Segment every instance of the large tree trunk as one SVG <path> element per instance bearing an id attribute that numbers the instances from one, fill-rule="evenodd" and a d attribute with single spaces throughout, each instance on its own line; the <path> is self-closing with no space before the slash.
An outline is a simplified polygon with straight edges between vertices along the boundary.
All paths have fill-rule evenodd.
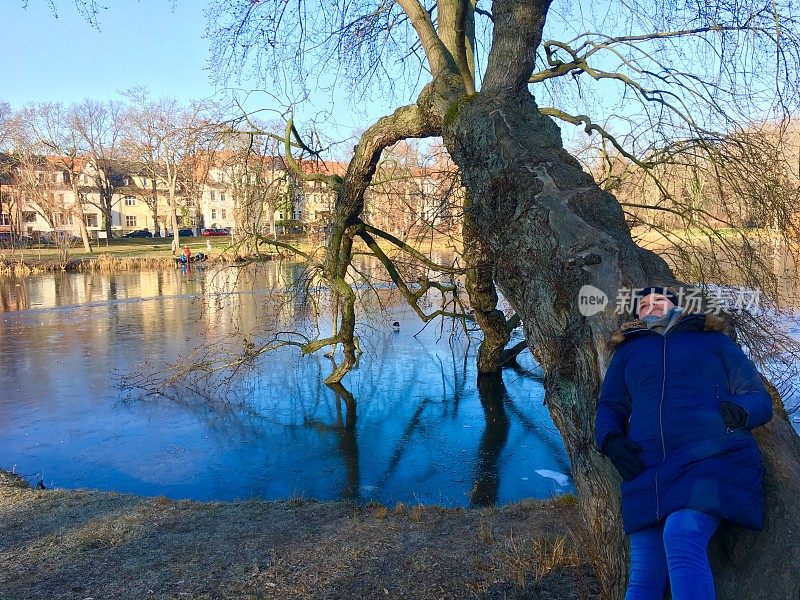
<path id="1" fill-rule="evenodd" d="M 800 571 L 794 563 L 800 536 L 800 520 L 798 516 L 800 501 L 800 439 L 791 425 L 779 395 L 772 385 L 767 385 L 772 395 L 775 416 L 771 422 L 754 432 L 763 454 L 766 499 L 764 531 L 755 532 L 729 525 L 723 525 L 712 541 L 710 555 L 716 576 L 718 597 L 722 599 L 757 599 L 800 598 Z"/>
<path id="2" fill-rule="evenodd" d="M 594 449 L 593 432 L 596 399 L 609 356 L 605 341 L 619 321 L 614 309 L 617 290 L 652 283 L 674 283 L 664 261 L 634 245 L 618 202 L 599 188 L 563 148 L 556 124 L 540 114 L 528 90 L 511 92 L 500 83 L 460 103 L 445 125 L 444 139 L 473 201 L 470 209 L 477 233 L 490 252 L 498 286 L 521 318 L 530 347 L 537 349 L 546 373 L 544 382 L 548 405 L 568 451 L 590 541 L 589 554 L 596 567 L 605 598 L 622 598 L 626 582 L 627 545 L 621 526 L 618 478 L 610 463 Z M 755 534 L 721 532 L 719 545 L 733 552 L 715 564 L 720 590 L 736 590 L 735 598 L 796 598 L 800 570 L 786 568 L 784 561 L 789 545 L 797 541 L 800 512 L 788 507 L 796 507 L 800 452 L 796 436 L 787 423 L 777 419 L 759 433 L 767 470 L 768 510 L 766 531 Z M 583 316 L 578 309 L 578 291 L 587 283 L 607 293 L 611 306 L 594 316 Z"/>
<path id="3" fill-rule="evenodd" d="M 558 127 L 540 113 L 527 88 L 551 0 L 493 0 L 493 38 L 480 93 L 473 94 L 453 38 L 439 39 L 429 15 L 419 3 L 398 0 L 418 35 L 433 77 L 414 105 L 403 107 L 365 131 L 338 192 L 333 229 L 326 252 L 325 272 L 335 291 L 344 294 L 351 289 L 344 278 L 350 258 L 351 243 L 348 233 L 363 210 L 363 197 L 383 148 L 400 139 L 440 134 L 459 169 L 470 199 L 465 237 L 472 236 L 479 246 L 474 251 L 470 286 L 478 301 L 476 310 L 493 332 L 496 300 L 487 281 L 492 277 L 522 321 L 529 346 L 535 348 L 545 373 L 544 385 L 549 408 L 565 442 L 588 531 L 587 551 L 595 566 L 605 598 L 622 598 L 627 578 L 627 544 L 621 524 L 619 478 L 610 462 L 595 451 L 594 434 L 595 401 L 610 357 L 606 339 L 620 323 L 614 309 L 618 290 L 653 284 L 677 284 L 663 259 L 634 245 L 619 202 L 598 187 L 563 148 Z M 753 556 L 754 543 L 731 543 L 725 530 L 714 543 L 734 550 L 718 564 L 717 577 L 721 590 L 737 589 L 736 598 L 761 598 L 768 589 L 770 598 L 796 598 L 800 570 L 784 568 L 787 547 L 797 538 L 799 512 L 788 509 L 796 505 L 800 452 L 795 434 L 777 421 L 759 433 L 767 469 L 767 530 L 756 535 L 760 557 Z M 579 290 L 587 284 L 606 294 L 611 306 L 589 317 L 580 314 Z M 345 304 L 341 314 L 341 333 L 334 341 L 352 347 L 352 304 Z M 326 382 L 338 381 L 349 370 L 348 359 Z M 485 347 L 494 352 L 502 336 Z"/>
<path id="4" fill-rule="evenodd" d="M 74 206 L 74 208 L 77 213 L 78 223 L 80 235 L 83 245 L 84 251 L 88 253 L 92 252 L 88 231 L 84 218 L 83 205 L 77 192 L 75 195 L 76 200 Z"/>
<path id="5" fill-rule="evenodd" d="M 105 228 L 107 239 L 112 239 L 113 213 L 113 192 L 110 198 L 105 193 L 102 198 L 102 212 L 105 218 Z"/>
<path id="6" fill-rule="evenodd" d="M 174 201 L 171 201 L 169 209 L 170 211 L 170 221 L 173 233 L 173 238 L 177 247 L 180 248 L 180 240 L 179 229 L 177 221 L 177 207 L 175 206 Z"/>
<path id="7" fill-rule="evenodd" d="M 483 334 L 477 357 L 478 375 L 489 375 L 498 374 L 502 368 L 505 347 L 510 339 L 510 331 L 508 330 L 504 313 L 497 307 L 498 297 L 494 282 L 494 269 L 483 240 L 478 234 L 468 198 L 465 203 L 464 220 L 462 230 L 464 249 L 464 258 L 468 267 L 465 285 L 471 306 L 475 313 L 475 318 Z"/>

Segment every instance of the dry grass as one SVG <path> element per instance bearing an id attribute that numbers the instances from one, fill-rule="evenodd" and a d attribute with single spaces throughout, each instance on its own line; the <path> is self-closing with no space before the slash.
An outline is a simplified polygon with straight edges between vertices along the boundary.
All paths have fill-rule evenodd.
<path id="1" fill-rule="evenodd" d="M 447 509 L 443 507 L 362 505 L 340 502 L 317 502 L 297 498 L 286 502 L 199 503 L 86 491 L 43 491 L 10 487 L 0 482 L 0 599 L 53 598 L 267 598 L 279 600 L 293 598 L 506 598 L 597 598 L 594 581 L 550 503 L 525 502 L 498 509 Z M 493 531 L 494 544 L 480 542 L 481 529 Z"/>
<path id="2" fill-rule="evenodd" d="M 24 277 L 29 275 L 43 272 L 46 270 L 40 264 L 32 263 L 26 263 L 20 259 L 6 260 L 0 259 L 0 276 Z"/>
<path id="3" fill-rule="evenodd" d="M 171 256 L 167 257 L 135 257 L 135 258 L 115 256 L 111 254 L 104 253 L 100 255 L 95 259 L 81 259 L 75 262 L 74 270 L 84 272 L 120 272 L 136 270 L 148 270 L 168 268 L 176 266 L 174 260 Z"/>
<path id="4" fill-rule="evenodd" d="M 94 258 L 80 258 L 69 260 L 64 267 L 55 259 L 25 260 L 18 258 L 12 261 L 5 261 L 0 258 L 0 276 L 6 276 L 21 277 L 39 273 L 64 271 L 83 272 L 119 272 L 137 270 L 150 270 L 174 267 L 174 260 L 170 257 L 120 257 L 107 254 L 102 254 Z"/>

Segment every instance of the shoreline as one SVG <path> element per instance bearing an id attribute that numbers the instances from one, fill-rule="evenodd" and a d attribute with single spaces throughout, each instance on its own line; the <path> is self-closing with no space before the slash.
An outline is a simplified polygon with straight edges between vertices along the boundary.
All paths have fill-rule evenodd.
<path id="1" fill-rule="evenodd" d="M 118 256 L 108 253 L 102 253 L 92 257 L 83 257 L 71 259 L 63 267 L 57 259 L 11 260 L 0 258 L 0 276 L 21 277 L 32 275 L 63 272 L 74 273 L 84 273 L 88 272 L 103 273 L 111 273 L 144 270 L 156 270 L 180 267 L 173 256 L 163 257 L 132 257 Z M 238 262 L 233 259 L 227 260 L 223 257 L 218 256 L 199 264 L 206 265 L 234 265 Z M 266 262 L 276 260 L 279 256 L 275 254 L 263 254 L 248 260 L 248 262 Z"/>
<path id="2" fill-rule="evenodd" d="M 88 490 L 37 490 L 0 473 L 0 598 L 19 600 L 30 598 L 271 598 L 396 598 L 423 599 L 500 598 L 585 599 L 599 598 L 597 584 L 584 554 L 574 495 L 542 501 L 525 501 L 497 508 L 452 508 L 309 500 L 206 502 L 152 498 Z"/>
<path id="3" fill-rule="evenodd" d="M 114 244 L 95 246 L 91 254 L 75 248 L 63 266 L 56 248 L 5 249 L 0 251 L 0 277 L 16 277 L 57 272 L 103 272 L 108 273 L 129 271 L 174 268 L 175 264 L 169 238 L 155 238 L 130 241 L 115 240 Z M 200 252 L 209 255 L 207 241 L 212 243 L 210 260 L 204 264 L 233 265 L 243 261 L 232 252 L 234 246 L 227 241 L 221 242 L 216 238 L 183 238 L 181 245 L 188 245 L 193 254 Z M 284 259 L 292 260 L 298 257 L 290 250 L 264 242 L 261 246 L 263 251 L 245 261 L 262 262 Z M 295 245 L 300 251 L 318 255 L 325 250 L 325 241 L 308 238 L 280 240 Z M 452 251 L 452 240 L 445 238 L 427 244 L 415 244 L 416 250 L 423 252 Z M 394 252 L 391 245 L 382 240 L 378 241 L 388 253 Z"/>

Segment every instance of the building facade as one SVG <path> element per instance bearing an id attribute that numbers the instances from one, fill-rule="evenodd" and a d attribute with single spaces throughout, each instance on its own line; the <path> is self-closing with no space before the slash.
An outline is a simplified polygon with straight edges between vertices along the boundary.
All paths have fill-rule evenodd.
<path id="1" fill-rule="evenodd" d="M 62 231 L 76 236 L 80 234 L 79 219 L 83 221 L 91 237 L 103 237 L 109 217 L 112 236 L 143 229 L 162 236 L 171 235 L 173 210 L 179 227 L 192 229 L 199 234 L 203 228 L 229 229 L 233 232 L 268 235 L 280 233 L 325 233 L 333 217 L 337 192 L 324 181 L 296 176 L 280 157 L 266 157 L 225 151 L 199 162 L 191 178 L 174 184 L 173 193 L 165 178 L 154 177 L 135 165 L 115 164 L 100 170 L 90 159 L 80 159 L 67 170 L 61 158 L 46 156 L 23 160 L 13 155 L 0 155 L 0 231 L 36 237 L 54 231 Z M 454 169 L 396 168 L 382 164 L 365 198 L 364 220 L 395 235 L 402 235 L 422 222 L 429 226 L 447 227 L 454 218 L 453 206 L 460 202 L 457 189 L 454 193 Z M 348 165 L 338 162 L 300 161 L 303 173 L 344 176 Z M 104 205 L 103 194 L 111 199 Z"/>

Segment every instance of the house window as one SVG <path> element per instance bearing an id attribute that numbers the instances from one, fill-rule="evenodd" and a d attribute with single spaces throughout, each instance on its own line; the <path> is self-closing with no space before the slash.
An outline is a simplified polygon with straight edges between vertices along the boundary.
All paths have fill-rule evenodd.
<path id="1" fill-rule="evenodd" d="M 210 193 L 210 201 L 213 202 L 216 200 L 216 194 L 214 190 L 211 190 Z"/>
<path id="2" fill-rule="evenodd" d="M 53 183 L 58 183 L 58 173 L 52 173 L 51 178 Z"/>
<path id="3" fill-rule="evenodd" d="M 279 220 L 284 220 L 284 214 L 281 210 L 281 212 L 279 212 Z"/>
<path id="4" fill-rule="evenodd" d="M 54 215 L 54 221 L 56 226 L 60 226 L 71 225 L 73 224 L 72 214 L 56 213 Z"/>
<path id="5" fill-rule="evenodd" d="M 79 193 L 79 198 L 82 203 L 87 202 L 87 197 L 85 193 Z"/>
<path id="6" fill-rule="evenodd" d="M 93 213 L 84 213 L 84 222 L 87 227 L 94 227 L 94 228 L 98 227 L 98 218 L 97 214 Z"/>
<path id="7" fill-rule="evenodd" d="M 31 211 L 24 211 L 22 214 L 23 221 L 26 223 L 35 223 L 36 221 L 36 213 Z"/>
<path id="8" fill-rule="evenodd" d="M 63 179 L 63 183 L 65 184 L 69 184 L 70 182 L 70 176 L 69 172 L 65 170 L 65 171 L 62 172 Z"/>
<path id="9" fill-rule="evenodd" d="M 59 204 L 63 204 L 64 200 L 64 194 L 58 194 L 58 200 Z"/>
<path id="10" fill-rule="evenodd" d="M 227 220 L 227 213 L 226 209 L 221 209 L 221 219 L 225 220 L 226 218 Z"/>
<path id="11" fill-rule="evenodd" d="M 224 192 L 220 192 L 220 202 L 225 202 L 225 194 Z"/>
<path id="12" fill-rule="evenodd" d="M 143 179 L 142 177 L 142 185 L 143 187 L 147 187 L 148 185 L 148 178 L 144 177 Z"/>
<path id="13" fill-rule="evenodd" d="M 10 215 L 4 213 L 0 213 L 0 225 L 7 226 L 11 225 L 11 222 Z"/>
<path id="14" fill-rule="evenodd" d="M 81 177 L 81 180 L 83 184 L 87 184 L 88 182 L 88 176 L 85 174 L 84 173 Z"/>
<path id="15" fill-rule="evenodd" d="M 135 206 L 136 204 L 136 199 L 133 197 L 127 196 L 129 197 L 125 197 L 125 205 L 128 206 Z"/>
<path id="16" fill-rule="evenodd" d="M 137 217 L 134 215 L 126 215 L 125 219 L 126 221 L 126 227 L 136 227 L 137 225 Z"/>
<path id="17" fill-rule="evenodd" d="M 216 220 L 217 216 L 217 213 L 216 209 L 211 209 L 211 221 Z"/>

